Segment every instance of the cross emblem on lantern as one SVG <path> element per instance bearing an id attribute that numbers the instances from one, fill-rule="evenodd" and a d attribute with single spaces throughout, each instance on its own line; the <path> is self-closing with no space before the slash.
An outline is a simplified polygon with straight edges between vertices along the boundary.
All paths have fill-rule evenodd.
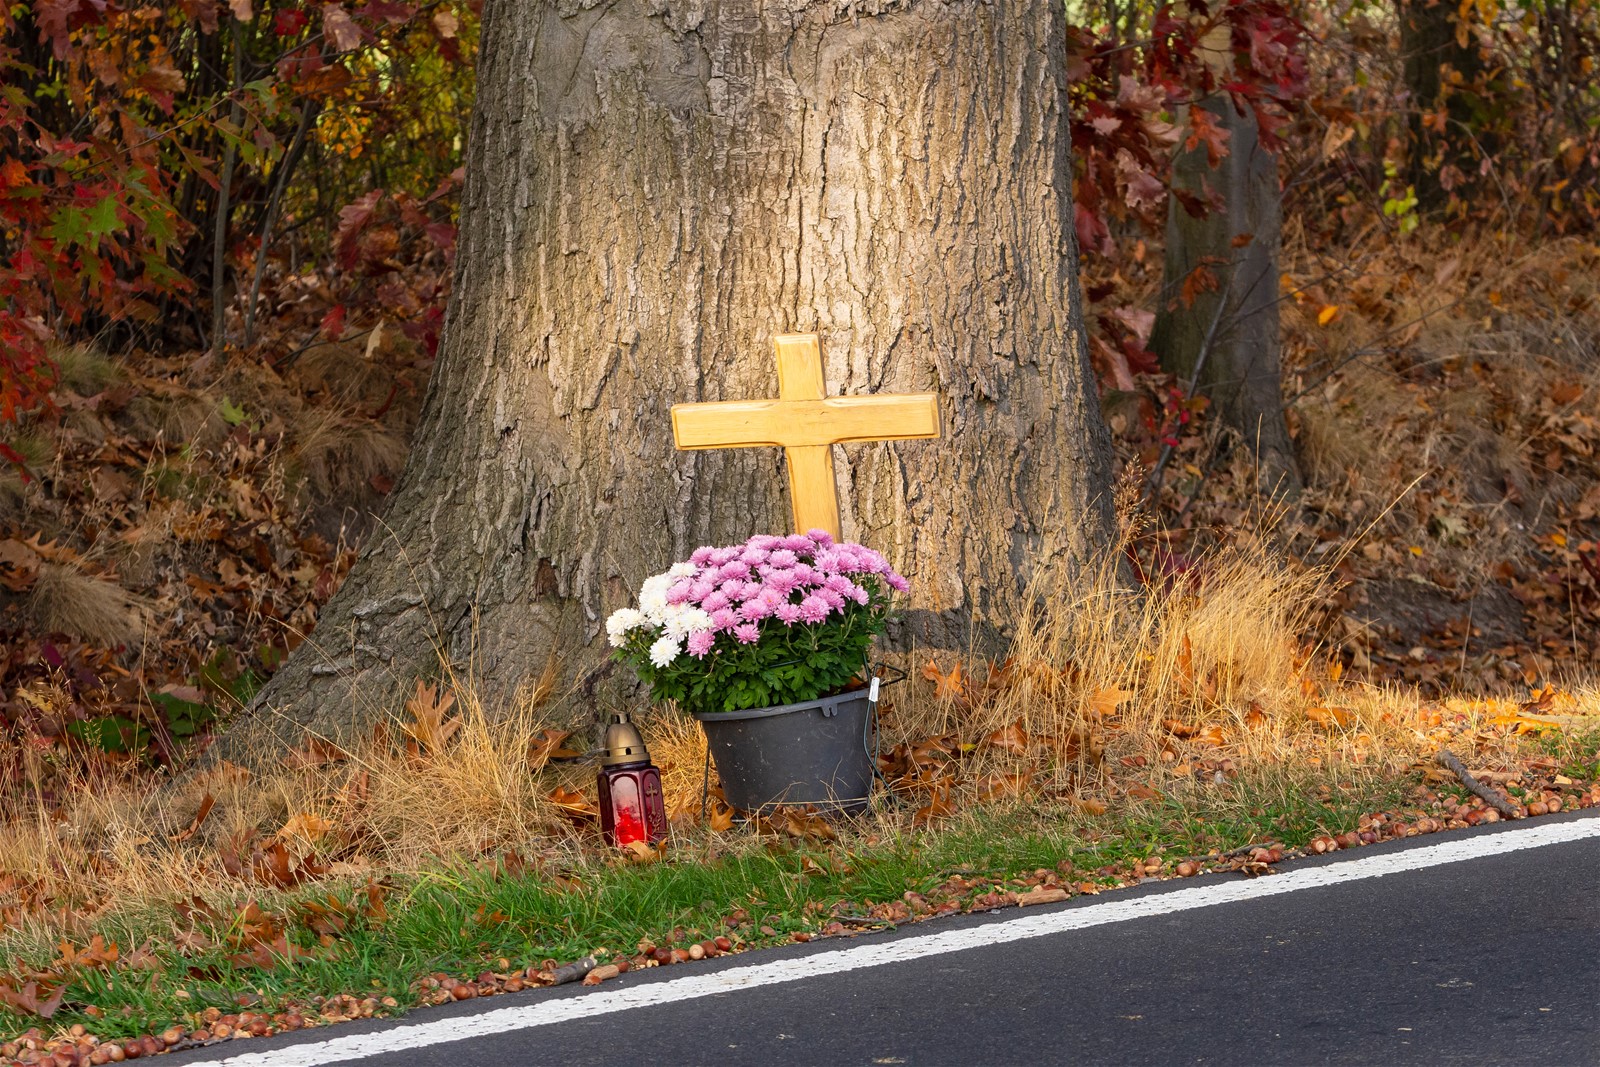
<path id="1" fill-rule="evenodd" d="M 680 450 L 767 446 L 784 448 L 789 480 L 792 513 L 797 533 L 820 527 L 840 539 L 840 519 L 833 467 L 832 446 L 841 443 L 938 437 L 940 432 L 937 398 L 933 393 L 854 396 L 827 396 L 818 338 L 814 333 L 776 336 L 774 344 L 779 374 L 779 399 L 675 404 L 671 410 L 675 443 Z"/>

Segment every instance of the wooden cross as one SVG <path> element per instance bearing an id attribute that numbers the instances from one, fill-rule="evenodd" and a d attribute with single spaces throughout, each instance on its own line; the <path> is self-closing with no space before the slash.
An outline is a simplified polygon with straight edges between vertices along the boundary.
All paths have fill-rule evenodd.
<path id="1" fill-rule="evenodd" d="M 784 447 L 788 470 L 793 518 L 797 533 L 820 527 L 840 539 L 840 520 L 833 468 L 832 445 L 849 442 L 937 437 L 941 434 L 936 396 L 932 393 L 841 397 L 827 396 L 818 338 L 814 333 L 776 336 L 774 343 L 779 373 L 779 399 L 677 404 L 671 410 L 675 443 L 680 450 L 760 446 Z"/>

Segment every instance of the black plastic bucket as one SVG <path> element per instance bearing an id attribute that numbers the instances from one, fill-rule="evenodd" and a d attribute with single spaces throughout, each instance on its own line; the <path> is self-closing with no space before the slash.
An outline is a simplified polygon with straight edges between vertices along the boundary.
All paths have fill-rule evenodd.
<path id="1" fill-rule="evenodd" d="M 704 729 L 727 803 L 746 812 L 766 812 L 778 807 L 811 805 L 821 810 L 854 813 L 866 809 L 874 780 L 875 741 L 869 690 L 863 689 L 813 701 L 725 713 L 696 714 Z"/>

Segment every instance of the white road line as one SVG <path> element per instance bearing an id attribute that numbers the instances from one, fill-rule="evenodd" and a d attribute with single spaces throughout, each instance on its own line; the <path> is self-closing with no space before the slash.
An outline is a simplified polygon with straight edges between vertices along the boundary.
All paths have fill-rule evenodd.
<path id="1" fill-rule="evenodd" d="M 375 1033 L 332 1038 L 272 1051 L 246 1052 L 204 1062 L 204 1067 L 317 1067 L 488 1035 L 803 979 L 1193 909 L 1311 889 L 1600 836 L 1600 818 L 1537 825 L 1308 868 L 1255 879 L 1230 879 L 1173 891 L 1067 909 L 1037 913 L 971 927 L 885 941 L 863 943 L 801 957 L 747 965 L 711 973 L 405 1025 Z"/>

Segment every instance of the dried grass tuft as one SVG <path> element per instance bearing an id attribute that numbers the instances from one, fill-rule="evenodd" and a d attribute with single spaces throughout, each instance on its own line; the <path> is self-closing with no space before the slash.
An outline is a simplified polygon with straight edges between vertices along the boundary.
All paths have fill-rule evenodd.
<path id="1" fill-rule="evenodd" d="M 315 490 L 322 495 L 358 491 L 368 486 L 375 477 L 394 477 L 404 465 L 407 449 L 407 439 L 394 430 L 370 419 L 348 417 L 326 410 L 307 408 L 295 420 L 291 455 Z"/>
<path id="2" fill-rule="evenodd" d="M 44 562 L 23 610 L 39 633 L 63 633 L 107 647 L 138 644 L 145 631 L 154 607 L 148 599 L 129 592 L 111 581 L 85 573 L 74 566 Z"/>
<path id="3" fill-rule="evenodd" d="M 47 358 L 54 365 L 58 380 L 58 386 L 84 396 L 91 396 L 120 381 L 124 376 L 122 369 L 102 353 L 87 345 L 79 344 L 49 344 L 46 349 Z"/>
<path id="4" fill-rule="evenodd" d="M 1064 788 L 1098 776 L 1106 755 L 1144 754 L 1155 766 L 1173 734 L 1216 738 L 1236 758 L 1276 760 L 1314 702 L 1303 681 L 1309 655 L 1303 641 L 1328 575 L 1322 570 L 1297 568 L 1260 545 L 1229 547 L 1194 561 L 1180 562 L 1167 578 L 1146 586 L 1132 586 L 1114 558 L 1085 593 L 1064 596 L 1046 575 L 1035 583 L 1006 656 L 953 683 L 949 662 L 934 665 L 940 677 L 934 694 L 901 699 L 892 718 L 892 743 L 951 735 L 975 747 L 963 776 L 987 783 L 989 794 L 1012 792 L 991 775 L 1024 772 L 1041 787 Z"/>

